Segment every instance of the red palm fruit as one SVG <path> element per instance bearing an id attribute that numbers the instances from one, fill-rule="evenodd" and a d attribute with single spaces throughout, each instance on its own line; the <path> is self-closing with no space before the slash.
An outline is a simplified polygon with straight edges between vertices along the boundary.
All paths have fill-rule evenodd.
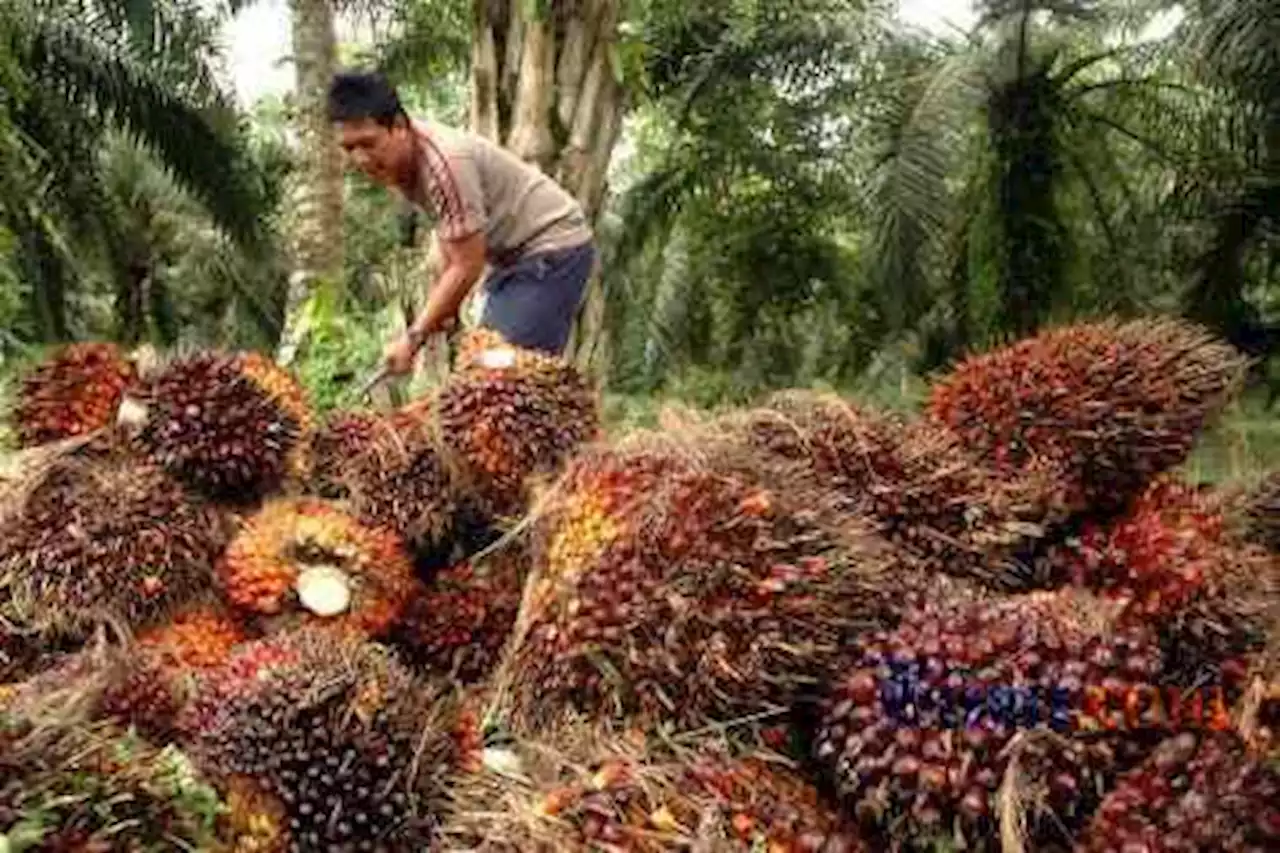
<path id="1" fill-rule="evenodd" d="M 0 838 L 23 840 L 37 833 L 37 851 L 102 851 L 106 853 L 162 849 L 219 850 L 223 843 L 207 819 L 211 809 L 221 807 L 217 794 L 201 776 L 173 761 L 173 757 L 118 729 L 45 720 L 37 724 L 26 720 L 0 722 Z"/>
<path id="2" fill-rule="evenodd" d="M 786 391 L 771 398 L 761 407 L 731 414 L 722 420 L 722 428 L 748 446 L 806 471 L 810 477 L 843 498 L 843 512 L 861 514 L 876 522 L 877 531 L 933 570 L 971 576 L 997 586 L 1024 586 L 1033 580 L 1027 567 L 1019 563 L 1016 556 L 1066 515 L 1059 484 L 1050 470 L 1030 465 L 1016 476 L 998 476 L 966 448 L 959 436 L 931 422 L 912 421 L 893 414 L 878 412 L 832 395 Z"/>
<path id="3" fill-rule="evenodd" d="M 141 633 L 137 639 L 137 648 L 124 665 L 118 667 L 104 693 L 102 707 L 105 714 L 122 722 L 136 726 L 140 732 L 157 742 L 164 742 L 176 736 L 171 723 L 190 696 L 191 682 L 197 673 L 221 667 L 231 658 L 234 648 L 250 640 L 250 634 L 226 607 L 216 604 L 201 604 L 180 612 L 168 623 Z"/>
<path id="4" fill-rule="evenodd" d="M 1027 825 L 1036 845 L 1054 843 L 1057 831 L 1079 825 L 1089 811 L 1094 791 L 1132 758 L 1130 751 L 1141 746 L 1143 732 L 1158 731 L 1159 721 L 1141 717 L 1141 708 L 1124 718 L 1125 699 L 1144 685 L 1156 684 L 1160 674 L 1159 648 L 1150 632 L 1089 624 L 1090 604 L 1060 593 L 1035 593 L 1023 596 L 924 608 L 906 616 L 896 628 L 865 634 L 857 643 L 858 659 L 830 689 L 814 741 L 814 754 L 849 810 L 885 845 L 920 849 L 958 830 L 977 849 L 998 848 L 997 793 L 1012 757 L 1017 756 L 1022 776 L 1031 786 L 1023 800 L 1047 806 L 1052 814 L 1033 813 Z M 1098 697 L 1090 691 L 1105 684 L 1115 695 Z"/>
<path id="5" fill-rule="evenodd" d="M 159 468 L 147 462 L 122 458 L 109 458 L 98 462 L 67 458 L 54 464 L 26 495 L 19 510 L 0 523 L 0 574 L 9 578 L 5 594 L 10 608 L 25 623 L 47 631 L 78 633 L 106 615 L 137 629 L 163 619 L 209 587 L 213 562 L 227 540 L 227 530 L 220 515 Z"/>
<path id="6" fill-rule="evenodd" d="M 202 605 L 181 611 L 166 624 L 154 627 L 138 635 L 137 641 L 141 650 L 155 655 L 159 663 L 165 666 L 183 670 L 198 670 L 220 666 L 229 658 L 233 649 L 251 638 L 245 627 L 227 608 L 218 605 Z"/>
<path id="7" fill-rule="evenodd" d="M 1242 742 L 1231 734 L 1183 732 L 1160 745 L 1145 763 L 1126 774 L 1106 796 L 1076 848 L 1083 853 L 1126 853 L 1139 850 L 1162 853 L 1258 853 L 1280 849 L 1280 772 L 1273 763 L 1248 755 Z"/>
<path id="8" fill-rule="evenodd" d="M 1120 517 L 1105 522 L 1087 521 L 1077 539 L 1050 552 L 1049 561 L 1060 580 L 1084 586 L 1123 603 L 1121 622 L 1147 625 L 1159 631 L 1166 654 L 1166 666 L 1171 676 L 1184 684 L 1212 682 L 1234 698 L 1242 687 L 1250 656 L 1262 646 L 1268 610 L 1280 604 L 1280 566 L 1261 553 L 1233 541 L 1226 531 L 1223 509 L 1217 495 L 1165 476 L 1156 479 Z"/>
<path id="9" fill-rule="evenodd" d="M 346 458 L 332 465 L 330 479 L 352 513 L 364 523 L 394 531 L 416 553 L 429 552 L 448 543 L 456 523 L 458 491 L 453 472 L 446 464 L 444 450 L 436 430 L 430 401 L 417 401 L 370 422 L 348 421 Z"/>
<path id="10" fill-rule="evenodd" d="M 539 351 L 524 348 L 512 343 L 498 331 L 482 327 L 467 330 L 461 337 L 452 369 L 459 372 L 468 370 L 510 365 L 518 367 L 522 372 L 555 374 L 563 368 L 565 359 Z"/>
<path id="11" fill-rule="evenodd" d="M 190 754 L 200 768 L 219 780 L 250 779 L 283 807 L 293 849 L 375 849 L 404 852 L 429 849 L 444 777 L 457 761 L 441 695 L 417 682 L 386 649 L 348 635 L 306 629 L 247 644 L 226 666 L 201 680 L 201 694 L 184 712 L 178 727 L 190 735 Z"/>
<path id="12" fill-rule="evenodd" d="M 407 661 L 432 674 L 443 675 L 468 683 L 483 679 L 494 667 L 512 631 L 520 605 L 523 582 L 529 568 L 529 556 L 523 548 L 514 547 L 502 551 L 480 564 L 460 563 L 438 572 L 409 604 L 396 632 L 397 643 Z"/>
<path id="13" fill-rule="evenodd" d="M 1038 459 L 1061 472 L 1071 505 L 1080 510 L 1114 508 L 1140 492 L 1152 478 L 1183 462 L 1199 435 L 1238 390 L 1246 362 L 1239 353 L 1198 327 L 1172 319 L 1146 319 L 1129 322 L 1094 322 L 1054 328 L 1001 349 L 967 358 L 933 386 L 929 403 L 930 416 L 957 432 L 968 446 L 1001 472 L 1014 473 Z"/>
<path id="14" fill-rule="evenodd" d="M 317 494 L 329 498 L 344 498 L 348 491 L 342 482 L 341 473 L 348 463 L 365 449 L 372 438 L 381 418 L 376 413 L 364 411 L 339 411 L 330 415 L 318 430 L 313 445 L 312 484 Z"/>
<path id="15" fill-rule="evenodd" d="M 462 701 L 455 717 L 452 729 L 456 759 L 456 771 L 465 774 L 477 774 L 483 772 L 484 744 L 483 722 L 481 716 L 480 696 L 476 694 Z"/>
<path id="16" fill-rule="evenodd" d="M 286 480 L 306 478 L 312 425 L 301 390 L 291 375 L 269 366 L 258 354 L 205 351 L 179 359 L 149 374 L 136 394 L 139 407 L 131 418 L 139 441 L 156 461 L 203 493 L 220 500 L 251 503 L 281 486 Z"/>
<path id="17" fill-rule="evenodd" d="M 21 446 L 30 447 L 92 432 L 113 424 L 122 395 L 137 381 L 137 369 L 113 343 L 72 343 L 55 351 L 23 379 L 14 415 L 15 426 Z"/>
<path id="18" fill-rule="evenodd" d="M 535 526 L 535 573 L 521 619 L 527 628 L 513 650 L 513 721 L 532 730 L 570 709 L 651 724 L 697 727 L 711 719 L 734 718 L 793 703 L 837 664 L 850 637 L 883 617 L 886 599 L 895 597 L 894 565 L 882 544 L 865 533 L 827 530 L 808 509 L 718 465 L 710 448 L 681 445 L 668 435 L 656 447 L 639 438 L 634 446 L 599 450 L 576 457 Z"/>
<path id="19" fill-rule="evenodd" d="M 575 450 L 596 438 L 600 424 L 596 394 L 581 374 L 567 361 L 510 347 L 471 348 L 464 344 L 464 357 L 439 393 L 436 405 L 444 445 L 457 457 L 488 512 L 498 516 L 521 515 L 527 506 L 530 481 L 554 475 Z"/>
<path id="20" fill-rule="evenodd" d="M 300 481 L 305 481 L 310 475 L 316 425 L 307 391 L 295 375 L 260 353 L 246 350 L 238 355 L 242 371 L 262 392 L 282 409 L 296 426 L 296 434 L 286 463 L 287 473 Z"/>
<path id="21" fill-rule="evenodd" d="M 784 763 L 759 754 L 734 755 L 717 743 L 700 740 L 676 751 L 627 735 L 605 735 L 582 724 L 536 740 L 516 742 L 515 751 L 528 784 L 515 785 L 496 772 L 486 771 L 461 778 L 453 788 L 455 807 L 441 832 L 448 847 L 496 853 L 580 853 L 604 849 L 650 853 L 707 848 L 719 851 L 766 851 L 849 853 L 872 849 L 838 813 L 822 801 L 816 789 Z"/>
<path id="22" fill-rule="evenodd" d="M 243 610 L 272 616 L 283 615 L 286 623 L 301 621 L 320 623 L 369 636 L 384 635 L 399 618 L 414 589 L 413 569 L 400 539 L 388 530 L 366 526 L 331 503 L 309 498 L 284 498 L 271 501 L 250 517 L 228 547 L 216 569 L 228 600 Z"/>

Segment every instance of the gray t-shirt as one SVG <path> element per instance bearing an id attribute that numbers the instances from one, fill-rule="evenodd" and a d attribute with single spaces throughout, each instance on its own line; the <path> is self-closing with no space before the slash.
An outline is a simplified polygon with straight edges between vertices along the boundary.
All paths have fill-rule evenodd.
<path id="1" fill-rule="evenodd" d="M 485 232 L 490 263 L 504 267 L 534 254 L 579 246 L 591 239 L 593 234 L 580 204 L 564 189 L 534 165 L 526 163 L 511 152 L 479 135 L 436 124 L 415 121 L 413 125 L 419 142 L 419 185 L 405 192 L 407 199 L 435 217 L 437 234 L 444 239 L 460 239 L 481 231 Z"/>

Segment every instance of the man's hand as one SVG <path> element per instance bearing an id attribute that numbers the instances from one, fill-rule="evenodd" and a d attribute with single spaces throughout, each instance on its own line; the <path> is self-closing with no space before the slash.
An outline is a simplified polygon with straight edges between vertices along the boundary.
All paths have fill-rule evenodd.
<path id="1" fill-rule="evenodd" d="M 483 231 L 455 241 L 441 241 L 441 248 L 445 263 L 444 270 L 432 289 L 423 312 L 408 329 L 388 345 L 384 352 L 384 362 L 388 375 L 402 375 L 410 372 L 418 351 L 424 342 L 453 323 L 462 302 L 482 272 L 485 264 L 486 244 Z"/>
<path id="2" fill-rule="evenodd" d="M 420 343 L 408 332 L 403 332 L 386 346 L 383 358 L 385 368 L 388 375 L 401 375 L 408 374 L 412 369 L 414 361 L 420 348 Z"/>

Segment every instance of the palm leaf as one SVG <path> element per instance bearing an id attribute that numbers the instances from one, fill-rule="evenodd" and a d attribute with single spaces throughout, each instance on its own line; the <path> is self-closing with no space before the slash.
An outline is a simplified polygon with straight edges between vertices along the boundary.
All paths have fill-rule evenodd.
<path id="1" fill-rule="evenodd" d="M 942 61 L 915 98 L 909 96 L 899 105 L 901 111 L 880 164 L 867 183 L 862 205 L 874 212 L 874 223 L 871 277 L 874 292 L 883 298 L 882 310 L 887 328 L 902 329 L 918 319 L 944 283 L 938 276 L 946 268 L 945 259 L 949 230 L 956 217 L 952 191 L 948 184 L 968 148 L 968 130 L 986 94 L 976 75 L 981 60 L 972 53 L 961 53 Z"/>
<path id="2" fill-rule="evenodd" d="M 25 58 L 29 76 L 46 89 L 57 92 L 69 111 L 84 112 L 117 126 L 154 152 L 175 180 L 204 204 L 220 227 L 246 246 L 257 245 L 262 234 L 257 220 L 263 209 L 263 191 L 258 177 L 228 128 L 231 119 L 218 104 L 198 104 L 172 91 L 154 69 L 108 47 L 86 25 L 48 16 L 25 16 Z"/>
<path id="3" fill-rule="evenodd" d="M 373 62 L 386 73 L 399 79 L 429 81 L 465 66 L 470 52 L 470 3 L 463 0 L 430 0 L 398 7 L 393 24 L 397 33 L 374 49 Z"/>

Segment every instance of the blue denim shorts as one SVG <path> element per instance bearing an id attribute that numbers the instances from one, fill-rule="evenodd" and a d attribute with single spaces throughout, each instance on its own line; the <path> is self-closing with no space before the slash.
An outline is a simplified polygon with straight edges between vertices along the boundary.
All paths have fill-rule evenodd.
<path id="1" fill-rule="evenodd" d="M 596 252 L 593 240 L 580 246 L 533 255 L 508 266 L 494 270 L 485 284 L 485 302 L 480 325 L 498 332 L 514 345 L 560 355 L 567 346 L 574 318 L 591 274 Z"/>

